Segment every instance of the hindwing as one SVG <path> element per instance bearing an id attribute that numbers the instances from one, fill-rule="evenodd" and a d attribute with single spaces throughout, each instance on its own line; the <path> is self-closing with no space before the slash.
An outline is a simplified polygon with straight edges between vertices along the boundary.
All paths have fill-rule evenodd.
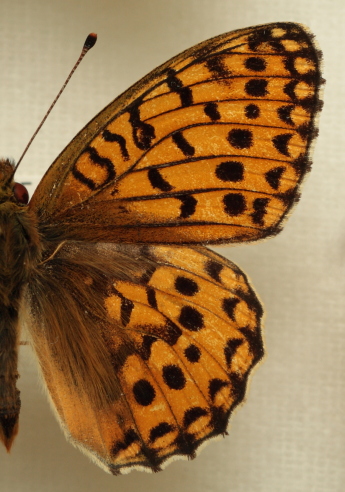
<path id="1" fill-rule="evenodd" d="M 33 343 L 54 406 L 67 437 L 108 471 L 116 474 L 134 467 L 157 471 L 166 460 L 177 455 L 194 458 L 196 449 L 207 439 L 225 433 L 231 412 L 243 399 L 250 369 L 261 359 L 263 352 L 260 324 L 262 309 L 244 274 L 235 265 L 205 248 L 198 247 L 91 245 L 70 242 L 60 249 L 54 257 L 40 266 L 36 280 L 31 283 L 26 294 L 26 314 Z"/>

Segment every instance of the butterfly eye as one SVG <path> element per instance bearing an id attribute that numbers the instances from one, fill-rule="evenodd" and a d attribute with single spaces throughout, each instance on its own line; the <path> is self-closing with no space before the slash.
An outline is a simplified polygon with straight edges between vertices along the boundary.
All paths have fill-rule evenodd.
<path id="1" fill-rule="evenodd" d="M 23 204 L 27 204 L 29 200 L 29 195 L 28 191 L 25 186 L 19 183 L 15 183 L 13 188 L 13 192 L 15 197 L 18 202 Z"/>

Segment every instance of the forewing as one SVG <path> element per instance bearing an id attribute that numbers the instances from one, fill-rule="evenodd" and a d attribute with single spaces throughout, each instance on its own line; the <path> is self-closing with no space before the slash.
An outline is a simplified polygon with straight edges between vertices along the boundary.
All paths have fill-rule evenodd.
<path id="1" fill-rule="evenodd" d="M 318 94 L 321 83 L 319 54 L 313 44 L 312 37 L 302 26 L 292 23 L 275 23 L 232 32 L 209 40 L 186 51 L 155 70 L 114 101 L 81 131 L 50 168 L 33 197 L 30 205 L 38 213 L 43 234 L 54 237 L 93 241 L 102 240 L 125 242 L 188 243 L 249 241 L 278 233 L 283 219 L 298 197 L 298 187 L 310 164 L 308 157 L 311 142 L 315 134 L 315 117 L 320 107 Z"/>
<path id="2" fill-rule="evenodd" d="M 128 471 L 133 467 L 156 471 L 170 458 L 177 456 L 194 457 L 196 449 L 207 439 L 225 433 L 231 412 L 243 399 L 249 373 L 263 355 L 260 325 L 262 309 L 244 274 L 232 263 L 203 247 L 87 245 L 78 243 L 65 245 L 48 261 L 39 265 L 37 275 L 29 285 L 26 294 L 26 313 L 33 342 L 52 401 L 62 426 L 69 438 L 106 470 L 116 474 Z"/>

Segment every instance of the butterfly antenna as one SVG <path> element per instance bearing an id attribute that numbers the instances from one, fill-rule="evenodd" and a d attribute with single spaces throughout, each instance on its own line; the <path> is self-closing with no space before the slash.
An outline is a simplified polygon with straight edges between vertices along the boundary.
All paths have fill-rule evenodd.
<path id="1" fill-rule="evenodd" d="M 12 174 L 11 179 L 15 173 L 18 167 L 30 146 L 46 120 L 67 85 L 73 74 L 86 54 L 95 44 L 97 40 L 97 34 L 91 32 L 87 37 L 84 44 L 80 55 L 78 59 L 60 90 L 53 102 L 46 113 L 43 119 L 32 136 L 16 165 Z"/>

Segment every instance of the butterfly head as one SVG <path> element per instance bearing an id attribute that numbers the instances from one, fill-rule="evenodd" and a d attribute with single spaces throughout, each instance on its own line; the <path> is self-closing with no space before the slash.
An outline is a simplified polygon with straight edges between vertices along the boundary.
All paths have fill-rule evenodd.
<path id="1" fill-rule="evenodd" d="M 0 159 L 0 204 L 7 202 L 13 202 L 19 205 L 27 205 L 29 199 L 29 195 L 27 190 L 24 185 L 14 182 L 13 178 L 14 172 L 14 164 L 11 160 L 7 159 Z"/>

